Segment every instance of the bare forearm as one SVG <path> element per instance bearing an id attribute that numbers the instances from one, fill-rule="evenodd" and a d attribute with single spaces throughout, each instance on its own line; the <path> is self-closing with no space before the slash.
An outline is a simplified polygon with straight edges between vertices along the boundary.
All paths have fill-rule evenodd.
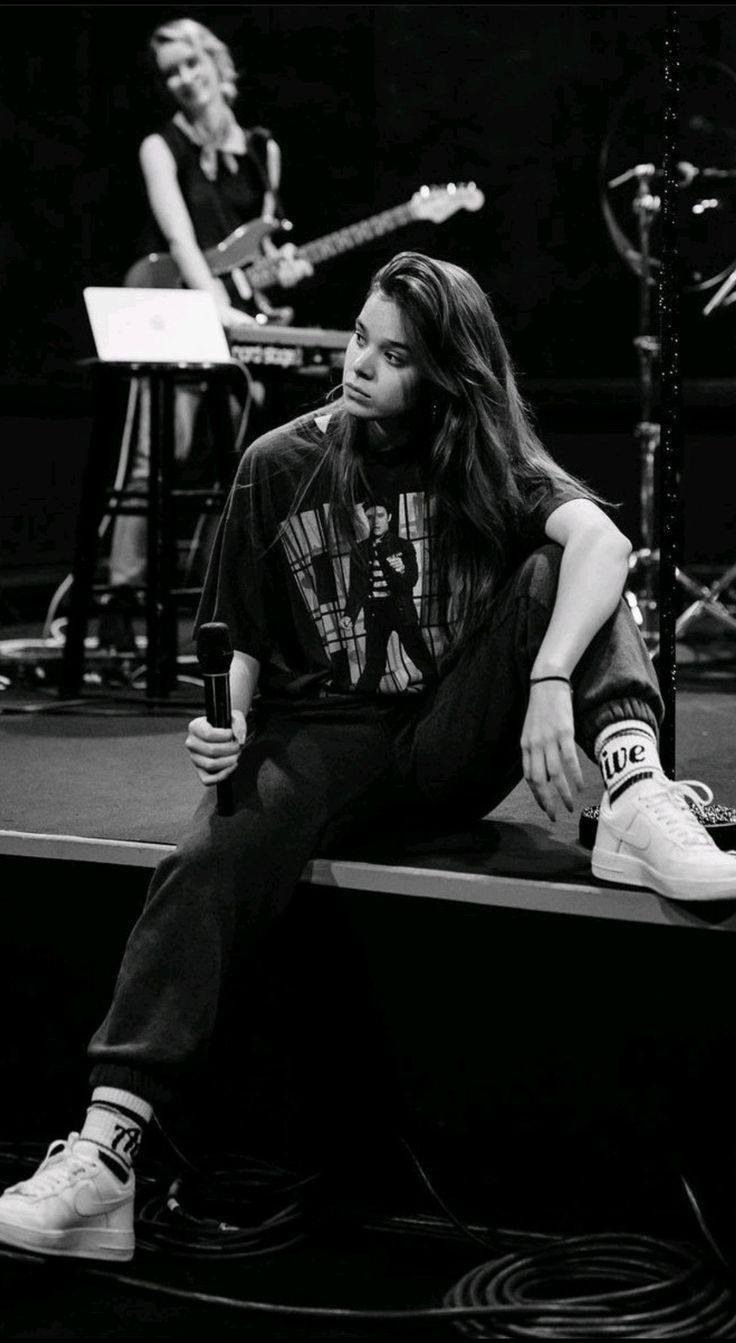
<path id="1" fill-rule="evenodd" d="M 218 283 L 212 275 L 198 242 L 192 219 L 180 188 L 177 167 L 168 145 L 155 133 L 143 141 L 140 151 L 140 161 L 149 207 L 186 285 L 191 288 L 216 292 Z"/>
<path id="2" fill-rule="evenodd" d="M 622 595 L 628 571 L 629 542 L 619 532 L 611 534 L 589 536 L 584 533 L 575 537 L 564 547 L 559 576 L 557 595 L 549 625 L 532 668 L 532 676 L 553 672 L 570 675 L 595 635 L 614 612 Z"/>
<path id="3" fill-rule="evenodd" d="M 214 293 L 217 288 L 217 283 L 215 278 L 212 274 L 201 250 L 194 240 L 173 238 L 170 243 L 171 255 L 180 271 L 185 284 L 190 288 L 207 290 Z"/>

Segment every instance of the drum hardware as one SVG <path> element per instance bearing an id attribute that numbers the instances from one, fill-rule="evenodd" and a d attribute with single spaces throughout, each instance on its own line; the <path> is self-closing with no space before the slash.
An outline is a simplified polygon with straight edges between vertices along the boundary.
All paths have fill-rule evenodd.
<path id="1" fill-rule="evenodd" d="M 640 413 L 634 432 L 640 448 L 639 543 L 630 560 L 630 581 L 625 595 L 653 658 L 659 651 L 658 589 L 659 554 L 655 541 L 656 466 L 661 433 L 655 410 L 654 370 L 660 355 L 659 341 L 651 329 L 651 296 L 657 289 L 660 264 L 652 249 L 653 233 L 662 207 L 657 185 L 663 174 L 656 161 L 660 152 L 657 110 L 650 101 L 659 93 L 645 82 L 617 107 L 601 152 L 601 199 L 603 215 L 616 250 L 639 280 L 639 328 L 634 344 L 638 357 Z M 682 119 L 677 173 L 681 284 L 684 293 L 713 291 L 702 311 L 704 316 L 736 300 L 736 267 L 733 258 L 735 232 L 732 219 L 736 168 L 727 165 L 734 155 L 733 137 L 726 121 L 736 90 L 736 75 L 727 67 L 717 62 L 704 62 L 689 69 L 683 90 L 685 103 L 697 108 Z M 697 616 L 708 613 L 729 630 L 736 631 L 736 618 L 722 601 L 736 581 L 736 563 L 709 586 L 698 582 L 679 567 L 675 570 L 676 582 L 693 601 L 676 618 L 675 637 L 683 638 Z M 648 160 L 625 167 L 621 160 L 621 144 L 640 147 L 643 126 Z M 620 187 L 635 182 L 634 199 L 629 206 L 637 223 L 633 235 L 623 219 Z M 710 116 L 700 115 L 703 102 L 707 103 Z M 611 175 L 613 165 L 624 169 Z"/>
<path id="2" fill-rule="evenodd" d="M 640 447 L 640 485 L 639 508 L 640 546 L 632 553 L 629 563 L 630 582 L 626 598 L 652 656 L 656 656 L 659 644 L 657 584 L 659 556 L 655 541 L 656 466 L 661 427 L 654 417 L 654 371 L 660 352 L 659 341 L 651 331 L 651 295 L 655 284 L 651 252 L 651 230 L 660 208 L 660 199 L 654 190 L 654 180 L 658 174 L 655 164 L 639 164 L 607 183 L 613 189 L 634 178 L 637 184 L 633 207 L 638 223 L 638 252 L 636 256 L 636 272 L 639 279 L 639 333 L 633 343 L 637 352 L 639 369 L 640 418 L 633 431 Z M 683 637 L 697 617 L 708 612 L 729 630 L 736 631 L 736 619 L 720 600 L 736 580 L 735 563 L 710 587 L 699 583 L 678 566 L 675 579 L 687 594 L 696 598 L 676 619 L 676 638 Z M 736 266 L 706 306 L 707 311 L 714 311 L 719 294 L 727 295 L 736 284 Z"/>
<path id="3" fill-rule="evenodd" d="M 736 265 L 734 267 L 713 296 L 708 300 L 703 309 L 703 315 L 707 317 L 720 306 L 727 306 L 736 300 L 736 293 L 732 292 L 736 284 Z"/>
<path id="4" fill-rule="evenodd" d="M 679 483 L 681 443 L 678 433 L 680 415 L 679 298 L 677 234 L 675 229 L 677 192 L 676 172 L 683 181 L 682 164 L 675 161 L 675 153 L 682 150 L 678 134 L 680 103 L 680 45 L 678 10 L 670 7 L 665 22 L 663 98 L 663 195 L 660 203 L 646 184 L 653 178 L 652 164 L 641 164 L 607 183 L 616 186 L 635 175 L 639 184 L 635 206 L 644 200 L 645 210 L 638 211 L 641 250 L 638 254 L 630 246 L 623 255 L 642 280 L 640 323 L 645 329 L 648 324 L 651 275 L 649 237 L 651 219 L 662 203 L 662 259 L 658 292 L 662 348 L 644 331 L 635 342 L 643 366 L 642 401 L 645 407 L 653 355 L 661 356 L 660 395 L 661 427 L 643 418 L 639 427 L 648 447 L 660 447 L 661 535 L 661 556 L 657 556 L 660 606 L 658 618 L 657 650 L 661 652 L 659 678 L 666 712 L 660 741 L 662 765 L 666 775 L 675 779 L 675 698 L 677 621 L 675 615 L 676 584 L 693 583 L 675 564 L 680 496 Z M 736 809 L 716 805 L 708 785 L 699 785 L 697 801 L 690 801 L 696 816 L 719 848 L 731 850 L 736 842 Z M 579 819 L 579 841 L 584 847 L 594 847 L 600 808 L 585 807 Z M 650 569 L 656 554 L 646 547 L 639 553 Z M 645 460 L 642 480 L 647 483 L 649 461 Z M 648 509 L 647 520 L 651 529 L 653 513 Z M 705 287 L 699 274 L 695 288 Z M 604 145 L 603 165 L 608 154 Z"/>
<path id="5" fill-rule="evenodd" d="M 633 342 L 637 354 L 639 377 L 639 419 L 633 431 L 639 444 L 640 464 L 639 523 L 641 544 L 631 555 L 629 565 L 630 582 L 625 595 L 633 615 L 650 650 L 658 645 L 658 602 L 657 597 L 658 553 L 655 548 L 654 521 L 657 451 L 660 443 L 661 426 L 654 416 L 654 369 L 660 353 L 660 342 L 651 330 L 651 298 L 654 285 L 650 238 L 653 223 L 660 209 L 660 198 L 654 193 L 653 185 L 656 169 L 653 163 L 641 163 L 610 180 L 607 185 L 613 189 L 633 179 L 637 185 L 632 208 L 637 220 L 638 252 L 633 254 L 639 283 L 639 332 Z"/>

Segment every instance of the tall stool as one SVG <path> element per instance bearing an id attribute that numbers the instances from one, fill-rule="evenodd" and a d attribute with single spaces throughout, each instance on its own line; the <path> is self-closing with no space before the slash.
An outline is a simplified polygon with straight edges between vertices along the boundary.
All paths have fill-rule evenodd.
<path id="1" fill-rule="evenodd" d="M 176 587 L 176 500 L 199 501 L 200 512 L 220 512 L 236 469 L 235 438 L 228 393 L 236 376 L 243 381 L 237 364 L 135 362 L 118 362 L 89 359 L 81 362 L 93 377 L 93 413 L 90 446 L 84 477 L 76 533 L 70 597 L 60 680 L 60 693 L 64 698 L 78 696 L 84 680 L 85 642 L 95 586 L 100 524 L 106 513 L 122 504 L 125 513 L 140 514 L 147 518 L 147 567 L 144 611 L 146 635 L 145 680 L 146 700 L 154 701 L 168 696 L 177 682 L 177 615 L 181 598 L 191 590 Z M 112 450 L 119 440 L 117 405 L 122 380 L 147 379 L 151 393 L 149 482 L 139 496 L 108 486 Z M 218 485 L 202 489 L 179 489 L 174 486 L 175 448 L 174 402 L 176 387 L 194 383 L 204 385 L 204 402 L 210 413 Z"/>

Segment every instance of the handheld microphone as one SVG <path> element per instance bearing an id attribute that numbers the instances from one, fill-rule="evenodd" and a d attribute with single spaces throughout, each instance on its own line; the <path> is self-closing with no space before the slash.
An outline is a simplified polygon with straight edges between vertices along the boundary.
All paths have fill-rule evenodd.
<path id="1" fill-rule="evenodd" d="M 221 622 L 208 622 L 200 627 L 197 638 L 197 656 L 204 683 L 205 695 L 205 708 L 207 720 L 211 725 L 220 728 L 231 728 L 231 707 L 229 671 L 233 655 L 228 626 Z M 233 815 L 233 803 L 231 781 L 230 776 L 216 785 L 218 814 L 223 815 Z"/>

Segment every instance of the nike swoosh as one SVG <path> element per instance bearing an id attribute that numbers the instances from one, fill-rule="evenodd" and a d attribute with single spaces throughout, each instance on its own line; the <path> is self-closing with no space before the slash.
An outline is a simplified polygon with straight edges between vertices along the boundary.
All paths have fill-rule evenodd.
<path id="1" fill-rule="evenodd" d="M 111 1199 L 102 1199 L 91 1184 L 83 1184 L 75 1191 L 73 1203 L 76 1211 L 81 1217 L 95 1216 L 116 1210 L 120 1205 L 122 1198 L 126 1191 L 125 1186 L 121 1186 L 121 1195 Z"/>
<path id="2" fill-rule="evenodd" d="M 618 830 L 619 838 L 636 849 L 643 851 L 649 847 L 651 840 L 651 834 L 649 825 L 641 815 L 637 814 L 632 825 L 626 831 Z"/>

